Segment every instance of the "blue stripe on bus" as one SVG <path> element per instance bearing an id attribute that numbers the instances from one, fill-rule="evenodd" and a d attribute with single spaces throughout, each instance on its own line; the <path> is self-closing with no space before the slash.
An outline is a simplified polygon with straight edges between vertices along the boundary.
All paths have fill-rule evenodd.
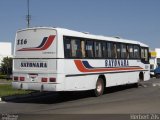
<path id="1" fill-rule="evenodd" d="M 87 68 L 94 68 L 91 66 L 90 65 L 88 62 L 89 61 L 82 61 L 84 66 Z"/>

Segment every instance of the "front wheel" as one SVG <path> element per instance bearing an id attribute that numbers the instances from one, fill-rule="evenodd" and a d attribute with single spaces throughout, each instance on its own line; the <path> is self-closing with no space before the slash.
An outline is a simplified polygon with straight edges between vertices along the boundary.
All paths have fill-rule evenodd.
<path id="1" fill-rule="evenodd" d="M 98 78 L 98 79 L 96 83 L 96 88 L 94 90 L 94 96 L 98 97 L 99 96 L 103 95 L 104 89 L 104 82 L 102 78 Z"/>

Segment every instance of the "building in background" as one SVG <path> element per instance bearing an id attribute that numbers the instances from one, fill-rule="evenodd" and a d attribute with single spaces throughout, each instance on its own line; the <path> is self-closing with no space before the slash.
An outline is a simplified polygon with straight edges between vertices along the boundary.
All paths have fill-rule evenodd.
<path id="1" fill-rule="evenodd" d="M 0 68 L 1 66 L 1 65 L 3 58 L 9 56 L 7 57 L 12 57 L 12 46 L 11 42 L 0 42 Z"/>
<path id="2" fill-rule="evenodd" d="M 156 65 L 160 64 L 160 48 L 154 48 L 156 49 L 150 52 L 151 54 L 150 62 L 150 66 L 151 70 L 153 70 L 158 66 Z"/>

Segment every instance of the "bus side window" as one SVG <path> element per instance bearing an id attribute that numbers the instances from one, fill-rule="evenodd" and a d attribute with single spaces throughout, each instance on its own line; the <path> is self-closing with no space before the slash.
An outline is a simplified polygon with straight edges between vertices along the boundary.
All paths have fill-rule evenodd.
<path id="1" fill-rule="evenodd" d="M 128 58 L 128 53 L 126 44 L 121 44 L 121 58 Z"/>
<path id="2" fill-rule="evenodd" d="M 121 58 L 121 45 L 122 44 L 118 43 L 116 45 L 116 58 Z"/>
<path id="3" fill-rule="evenodd" d="M 145 58 L 144 49 L 145 48 L 141 48 L 141 58 L 144 59 Z"/>
<path id="4" fill-rule="evenodd" d="M 71 42 L 71 53 L 72 57 L 76 57 L 76 52 L 77 48 L 76 41 L 72 39 Z"/>
<path id="5" fill-rule="evenodd" d="M 126 58 L 129 59 L 129 45 L 126 45 Z"/>
<path id="6" fill-rule="evenodd" d="M 93 50 L 93 41 L 89 40 L 87 41 L 86 42 L 86 50 L 87 58 L 93 58 L 94 57 Z"/>
<path id="7" fill-rule="evenodd" d="M 129 58 L 133 59 L 134 58 L 134 54 L 133 45 L 128 45 Z"/>
<path id="8" fill-rule="evenodd" d="M 70 42 L 71 42 L 69 38 L 65 37 L 64 38 L 64 54 L 65 58 L 70 58 L 71 56 L 71 46 Z"/>
<path id="9" fill-rule="evenodd" d="M 72 39 L 71 42 L 71 56 L 74 58 L 81 58 L 82 54 L 80 48 L 80 40 L 76 39 Z"/>
<path id="10" fill-rule="evenodd" d="M 145 51 L 145 61 L 148 62 L 149 62 L 149 55 L 148 57 L 149 53 L 149 52 L 147 48 L 146 47 L 144 53 Z"/>
<path id="11" fill-rule="evenodd" d="M 134 58 L 139 59 L 140 57 L 140 50 L 139 46 L 135 45 L 134 46 Z"/>
<path id="12" fill-rule="evenodd" d="M 116 43 L 111 43 L 111 49 L 112 53 L 110 54 L 112 54 L 112 58 L 117 58 L 117 47 Z"/>
<path id="13" fill-rule="evenodd" d="M 106 45 L 107 49 L 106 47 L 107 51 L 107 55 L 109 55 L 106 57 L 111 58 L 112 58 L 112 53 L 113 51 L 112 46 L 113 44 L 109 42 L 107 42 L 107 47 Z"/>
<path id="14" fill-rule="evenodd" d="M 146 48 L 141 48 L 141 60 L 144 62 L 148 62 L 149 61 L 148 54 L 148 49 Z"/>
<path id="15" fill-rule="evenodd" d="M 94 49 L 95 47 L 95 57 L 98 58 L 102 58 L 102 46 L 101 42 L 94 42 L 94 47 L 95 45 Z"/>
<path id="16" fill-rule="evenodd" d="M 102 42 L 102 50 L 103 58 L 107 58 L 107 55 L 108 51 L 106 42 Z"/>
<path id="17" fill-rule="evenodd" d="M 85 58 L 86 56 L 85 45 L 85 41 L 83 40 L 81 40 L 81 48 L 82 58 Z"/>

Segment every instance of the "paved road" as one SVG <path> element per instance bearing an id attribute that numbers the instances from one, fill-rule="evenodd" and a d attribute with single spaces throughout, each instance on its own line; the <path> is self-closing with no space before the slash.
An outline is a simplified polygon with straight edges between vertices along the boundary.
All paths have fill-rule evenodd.
<path id="1" fill-rule="evenodd" d="M 53 93 L 49 93 L 40 97 L 29 97 L 24 99 L 12 100 L 9 102 L 1 102 L 0 105 L 0 113 L 25 114 L 118 114 L 149 113 L 160 113 L 160 79 L 152 79 L 149 81 L 145 82 L 138 88 L 131 86 L 124 87 L 124 86 L 105 89 L 108 91 L 102 96 L 98 97 L 94 97 L 90 96 L 90 92 L 66 93 L 61 94 Z"/>

